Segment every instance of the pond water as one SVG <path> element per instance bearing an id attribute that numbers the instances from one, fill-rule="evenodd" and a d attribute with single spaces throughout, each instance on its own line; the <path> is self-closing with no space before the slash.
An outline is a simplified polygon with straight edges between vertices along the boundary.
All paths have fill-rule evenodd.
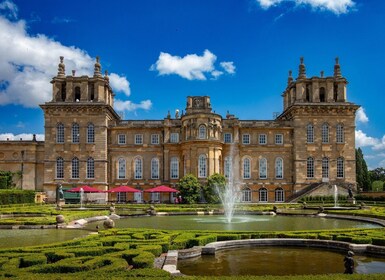
<path id="1" fill-rule="evenodd" d="M 83 237 L 89 234 L 89 230 L 75 229 L 13 229 L 4 229 L 0 231 L 0 248 L 5 248 L 40 245 L 71 240 L 76 238 Z"/>
<path id="2" fill-rule="evenodd" d="M 333 219 L 318 217 L 300 216 L 244 215 L 234 216 L 231 223 L 227 223 L 225 216 L 213 215 L 215 216 L 205 215 L 178 215 L 174 216 L 146 216 L 126 218 L 115 220 L 116 228 L 153 228 L 157 229 L 188 230 L 216 230 L 259 231 L 294 230 L 315 230 L 326 229 L 349 228 L 375 228 L 380 226 L 375 224 L 364 222 L 339 219 Z M 96 227 L 96 223 L 90 223 L 85 227 L 92 230 Z M 101 225 L 102 221 L 97 224 Z"/>
<path id="3" fill-rule="evenodd" d="M 316 274 L 343 273 L 344 269 L 343 261 L 344 253 L 318 249 L 291 247 L 246 247 L 241 248 L 217 251 L 215 255 L 203 255 L 197 258 L 182 260 L 178 260 L 178 270 L 187 275 L 215 276 L 236 275 L 293 275 Z M 355 264 L 355 273 L 363 274 L 374 273 L 384 273 L 385 269 L 385 257 L 377 258 L 361 255 L 354 256 Z"/>

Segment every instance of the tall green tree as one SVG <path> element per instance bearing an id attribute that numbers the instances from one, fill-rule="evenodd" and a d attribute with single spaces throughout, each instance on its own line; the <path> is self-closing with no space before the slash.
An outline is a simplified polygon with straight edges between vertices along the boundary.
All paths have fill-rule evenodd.
<path id="1" fill-rule="evenodd" d="M 183 203 L 193 204 L 198 202 L 201 196 L 201 185 L 198 180 L 195 176 L 191 174 L 187 174 L 182 178 L 179 181 L 178 187 Z"/>
<path id="2" fill-rule="evenodd" d="M 369 174 L 366 162 L 363 155 L 361 148 L 357 148 L 359 149 L 356 149 L 356 179 L 358 187 L 363 189 L 365 191 L 369 191 L 371 187 L 371 183 Z"/>
<path id="3" fill-rule="evenodd" d="M 219 203 L 220 201 L 219 195 L 217 190 L 221 191 L 225 187 L 226 181 L 225 177 L 220 174 L 216 173 L 208 177 L 207 185 L 206 185 L 202 187 L 203 191 L 203 194 L 205 198 L 207 203 Z"/>

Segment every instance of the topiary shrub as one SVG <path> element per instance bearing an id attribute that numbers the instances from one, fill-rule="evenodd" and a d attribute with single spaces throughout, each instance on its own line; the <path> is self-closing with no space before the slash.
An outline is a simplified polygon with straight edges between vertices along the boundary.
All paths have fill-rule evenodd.
<path id="1" fill-rule="evenodd" d="M 154 263 L 155 257 L 152 253 L 148 252 L 141 252 L 140 254 L 132 259 L 132 264 L 134 268 L 150 268 L 154 267 Z"/>

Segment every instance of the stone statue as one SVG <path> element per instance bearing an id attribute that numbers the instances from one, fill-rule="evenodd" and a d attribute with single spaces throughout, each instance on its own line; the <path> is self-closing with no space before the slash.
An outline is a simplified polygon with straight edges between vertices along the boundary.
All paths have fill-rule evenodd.
<path id="1" fill-rule="evenodd" d="M 59 201 L 64 199 L 64 194 L 63 189 L 61 183 L 57 188 L 56 194 L 57 202 L 59 202 Z"/>
<path id="2" fill-rule="evenodd" d="M 344 265 L 345 269 L 344 274 L 353 274 L 354 268 L 354 262 L 353 255 L 354 257 L 354 252 L 350 251 L 349 250 L 347 254 L 344 258 Z"/>
<path id="3" fill-rule="evenodd" d="M 350 186 L 348 189 L 348 196 L 349 198 L 353 198 L 353 194 L 352 189 Z"/>

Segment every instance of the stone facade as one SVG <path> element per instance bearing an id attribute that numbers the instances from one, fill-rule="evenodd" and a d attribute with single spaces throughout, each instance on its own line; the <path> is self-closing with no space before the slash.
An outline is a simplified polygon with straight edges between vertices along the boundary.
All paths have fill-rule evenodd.
<path id="1" fill-rule="evenodd" d="M 347 79 L 342 77 L 338 58 L 335 63 L 333 76 L 306 77 L 306 69 L 302 58 L 299 67 L 299 75 L 295 80 L 290 72 L 286 89 L 283 93 L 284 111 L 273 120 L 241 120 L 229 114 L 223 117 L 212 110 L 210 96 L 188 96 L 184 112 L 176 112 L 174 117 L 169 114 L 162 120 L 122 120 L 113 108 L 114 94 L 109 84 L 108 72 L 102 77 L 99 59 L 95 62 L 94 77 L 76 76 L 74 70 L 71 76 L 66 76 L 64 63 L 61 57 L 57 76 L 52 79 L 53 89 L 52 100 L 41 105 L 45 118 L 45 142 L 29 141 L 4 141 L 0 143 L 0 168 L 7 171 L 7 166 L 12 166 L 12 170 L 20 170 L 20 163 L 24 163 L 24 172 L 28 169 L 28 181 L 34 177 L 34 181 L 28 187 L 46 191 L 50 197 L 54 197 L 57 185 L 69 186 L 87 184 L 103 190 L 125 184 L 144 190 L 162 184 L 176 187 L 180 178 L 189 173 L 194 174 L 203 184 L 214 172 L 230 176 L 230 170 L 234 170 L 234 177 L 242 188 L 242 202 L 283 202 L 324 185 L 336 185 L 345 190 L 356 187 L 355 168 L 355 112 L 360 107 L 347 101 L 346 92 Z M 129 200 L 153 200 L 158 198 L 137 194 Z M 26 151 L 24 160 L 20 160 L 21 151 Z"/>

